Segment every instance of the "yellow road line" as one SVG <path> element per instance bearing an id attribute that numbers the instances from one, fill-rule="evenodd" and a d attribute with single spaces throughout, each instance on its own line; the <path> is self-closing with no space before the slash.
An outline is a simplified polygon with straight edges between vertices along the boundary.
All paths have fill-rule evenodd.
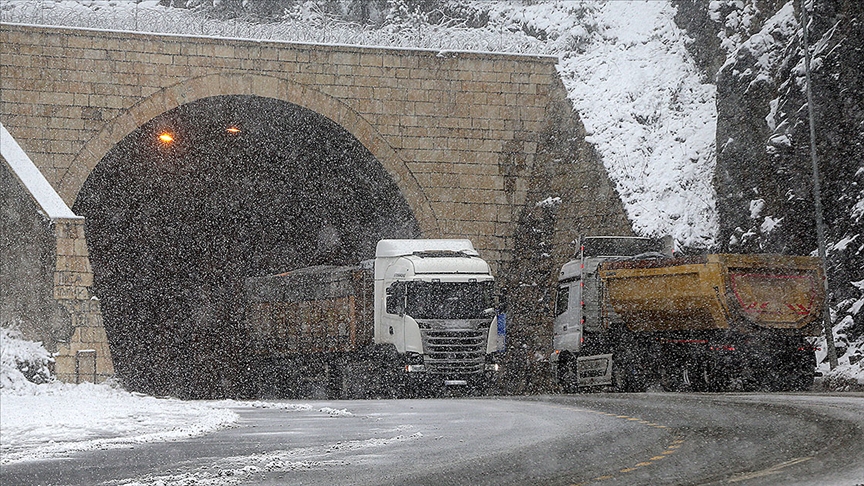
<path id="1" fill-rule="evenodd" d="M 763 470 L 749 473 L 745 473 L 734 477 L 727 482 L 733 483 L 765 476 L 776 474 L 781 470 L 787 467 L 813 459 L 813 456 L 808 456 L 806 457 L 801 457 L 792 459 L 775 465 Z"/>
<path id="2" fill-rule="evenodd" d="M 678 450 L 685 441 L 682 437 L 676 437 L 666 448 L 660 455 L 655 455 L 646 461 L 640 462 L 631 467 L 620 469 L 619 472 L 624 474 L 638 470 L 638 468 L 652 465 L 656 462 L 664 459 Z M 618 415 L 606 412 L 589 410 L 563 406 L 554 407 L 574 411 L 592 413 L 632 421 L 655 428 L 662 429 L 667 429 L 668 427 L 636 417 L 632 417 L 627 415 Z M 589 482 L 598 482 L 616 478 L 615 475 L 608 474 L 595 477 Z M 585 486 L 587 483 L 572 483 L 571 486 Z"/>

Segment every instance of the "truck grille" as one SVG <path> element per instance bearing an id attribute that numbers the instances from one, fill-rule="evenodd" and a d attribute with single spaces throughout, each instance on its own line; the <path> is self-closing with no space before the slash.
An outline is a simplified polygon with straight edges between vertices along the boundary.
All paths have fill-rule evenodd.
<path id="1" fill-rule="evenodd" d="M 437 374 L 458 375 L 481 373 L 484 366 L 487 329 L 475 330 L 446 330 L 424 329 L 421 331 L 425 353 L 424 363 L 429 373 Z"/>

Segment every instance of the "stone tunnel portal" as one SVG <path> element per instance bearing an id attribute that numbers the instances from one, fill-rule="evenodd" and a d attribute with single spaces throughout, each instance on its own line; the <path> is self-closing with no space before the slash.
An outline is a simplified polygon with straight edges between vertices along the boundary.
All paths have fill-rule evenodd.
<path id="1" fill-rule="evenodd" d="M 244 329 L 242 319 L 242 287 L 245 277 L 267 275 L 318 264 L 350 265 L 374 256 L 375 245 L 380 238 L 412 238 L 421 234 L 412 210 L 385 169 L 356 138 L 328 118 L 300 106 L 273 99 L 253 96 L 217 96 L 194 101 L 158 116 L 129 134 L 100 161 L 85 183 L 75 202 L 74 211 L 86 217 L 86 227 L 96 295 L 100 297 L 117 373 L 128 388 L 142 392 L 196 398 L 243 395 Z"/>

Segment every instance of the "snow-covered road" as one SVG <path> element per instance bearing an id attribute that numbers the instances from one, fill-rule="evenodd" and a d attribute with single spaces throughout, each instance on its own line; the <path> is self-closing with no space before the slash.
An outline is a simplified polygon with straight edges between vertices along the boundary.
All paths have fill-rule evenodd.
<path id="1" fill-rule="evenodd" d="M 18 395 L 3 393 L 0 397 L 0 464 L 5 465 L 34 459 L 62 457 L 72 452 L 109 449 L 156 441 L 168 441 L 197 436 L 228 427 L 235 423 L 239 416 L 224 403 L 185 402 L 173 399 L 161 399 L 133 394 L 103 385 L 82 384 L 77 386 L 55 383 L 42 386 L 35 395 Z"/>
<path id="2" fill-rule="evenodd" d="M 78 442 L 100 447 L 66 447 L 64 451 L 20 445 L 17 459 L 3 464 L 3 484 L 126 485 L 337 484 L 562 484 L 737 484 L 858 485 L 864 476 L 864 394 L 821 395 L 697 394 L 605 394 L 422 400 L 371 400 L 328 402 L 185 402 L 191 422 L 227 413 L 234 417 L 225 429 L 204 433 L 178 426 L 176 435 L 163 435 L 158 442 L 89 439 Z M 184 403 L 151 399 L 166 406 L 162 412 L 152 407 L 153 421 L 167 426 Z M 42 461 L 27 460 L 23 450 L 40 450 Z M 122 436 L 120 427 L 102 423 L 102 427 Z M 132 437 L 157 437 L 140 433 Z"/>

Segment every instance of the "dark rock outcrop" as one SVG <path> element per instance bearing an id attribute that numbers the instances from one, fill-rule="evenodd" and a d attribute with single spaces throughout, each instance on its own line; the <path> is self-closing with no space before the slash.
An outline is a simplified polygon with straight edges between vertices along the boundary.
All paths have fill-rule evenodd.
<path id="1" fill-rule="evenodd" d="M 807 104 L 800 2 L 750 0 L 743 2 L 699 2 L 679 0 L 676 21 L 695 40 L 690 45 L 694 57 L 709 77 L 717 66 L 719 57 L 729 55 L 717 71 L 717 138 L 718 154 L 716 172 L 717 204 L 720 223 L 719 247 L 720 251 L 808 254 L 817 249 L 808 109 Z M 851 341 L 864 334 L 864 313 L 848 309 L 861 296 L 861 288 L 853 283 L 864 280 L 864 3 L 852 0 L 814 0 L 810 18 L 809 42 L 818 158 L 829 255 L 828 265 L 832 307 L 839 311 L 838 320 L 848 313 L 843 330 Z"/>

